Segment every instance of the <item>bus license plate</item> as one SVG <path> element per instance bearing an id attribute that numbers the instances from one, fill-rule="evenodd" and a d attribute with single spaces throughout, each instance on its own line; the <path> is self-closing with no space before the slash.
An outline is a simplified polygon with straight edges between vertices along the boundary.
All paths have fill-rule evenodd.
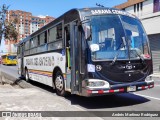
<path id="1" fill-rule="evenodd" d="M 127 88 L 128 93 L 129 92 L 133 92 L 136 91 L 136 86 L 130 86 L 128 87 Z"/>

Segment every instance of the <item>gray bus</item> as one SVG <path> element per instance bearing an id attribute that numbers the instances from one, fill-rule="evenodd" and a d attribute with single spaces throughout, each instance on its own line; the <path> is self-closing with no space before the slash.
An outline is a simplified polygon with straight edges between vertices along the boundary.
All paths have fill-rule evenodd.
<path id="1" fill-rule="evenodd" d="M 153 73 L 152 60 L 148 39 L 141 22 L 137 17 L 129 13 L 113 8 L 98 7 L 96 8 L 72 9 L 27 37 L 18 44 L 18 72 L 21 76 L 25 77 L 26 81 L 33 80 L 50 86 L 56 89 L 58 95 L 64 96 L 68 93 L 84 96 L 96 96 L 103 95 L 138 91 L 153 88 L 154 86 L 154 81 L 149 75 Z"/>

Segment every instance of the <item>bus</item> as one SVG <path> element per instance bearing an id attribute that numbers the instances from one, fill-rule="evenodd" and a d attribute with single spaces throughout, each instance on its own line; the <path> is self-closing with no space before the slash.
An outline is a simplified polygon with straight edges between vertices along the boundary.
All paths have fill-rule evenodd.
<path id="1" fill-rule="evenodd" d="M 3 65 L 17 65 L 17 55 L 9 54 L 5 54 L 7 55 L 2 55 L 1 57 L 1 61 Z"/>
<path id="2" fill-rule="evenodd" d="M 28 81 L 31 80 L 39 82 L 52 87 L 56 89 L 57 95 L 64 96 L 69 93 L 87 97 L 119 93 L 134 92 L 149 89 L 154 87 L 154 79 L 150 76 L 153 72 L 152 58 L 148 39 L 141 22 L 137 17 L 127 12 L 113 8 L 98 7 L 96 8 L 92 8 L 72 9 L 27 37 L 18 44 L 18 73 Z"/>

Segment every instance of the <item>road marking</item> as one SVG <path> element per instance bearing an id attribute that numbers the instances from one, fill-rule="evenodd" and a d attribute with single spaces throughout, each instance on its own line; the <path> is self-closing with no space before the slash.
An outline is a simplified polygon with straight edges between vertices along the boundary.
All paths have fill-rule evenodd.
<path id="1" fill-rule="evenodd" d="M 134 93 L 132 94 L 138 95 L 144 97 L 153 99 L 158 100 L 160 100 L 160 98 L 153 97 L 145 95 L 137 94 L 138 93 Z"/>

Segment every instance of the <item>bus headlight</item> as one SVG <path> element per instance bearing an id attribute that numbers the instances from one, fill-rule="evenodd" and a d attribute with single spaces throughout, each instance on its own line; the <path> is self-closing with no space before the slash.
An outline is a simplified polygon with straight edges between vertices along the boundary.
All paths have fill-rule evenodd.
<path id="1" fill-rule="evenodd" d="M 88 86 L 90 87 L 94 87 L 103 86 L 105 85 L 105 83 L 101 81 L 97 81 L 95 82 L 88 82 Z"/>
<path id="2" fill-rule="evenodd" d="M 86 81 L 88 82 L 87 83 L 86 87 L 91 88 L 110 88 L 110 86 L 108 82 L 103 80 L 95 79 L 90 79 Z"/>
<path id="3" fill-rule="evenodd" d="M 147 76 L 145 80 L 147 82 L 153 82 L 152 76 Z"/>

